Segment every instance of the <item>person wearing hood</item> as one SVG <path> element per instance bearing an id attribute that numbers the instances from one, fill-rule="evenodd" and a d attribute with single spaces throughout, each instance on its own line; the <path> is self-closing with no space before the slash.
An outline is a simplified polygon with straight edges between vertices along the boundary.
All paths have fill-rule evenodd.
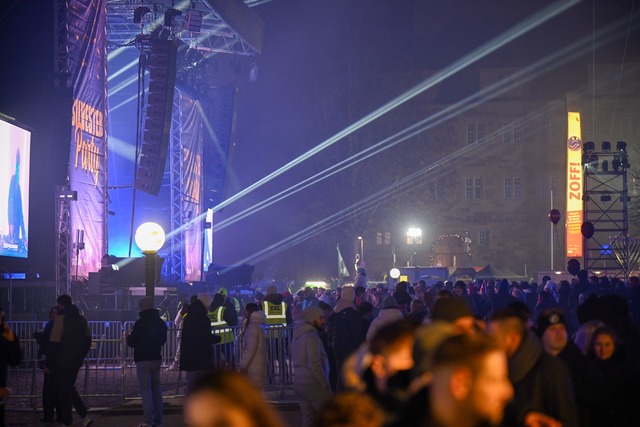
<path id="1" fill-rule="evenodd" d="M 55 321 L 51 332 L 46 359 L 46 370 L 51 370 L 56 381 L 60 404 L 60 411 L 58 418 L 62 424 L 71 425 L 72 421 L 72 406 L 75 407 L 82 420 L 84 426 L 88 426 L 92 421 L 87 415 L 87 410 L 76 389 L 75 384 L 78 373 L 91 346 L 92 339 L 87 320 L 79 312 L 77 306 L 73 304 L 70 296 L 62 295 L 57 298 L 59 314 Z"/>
<path id="2" fill-rule="evenodd" d="M 514 389 L 514 398 L 507 406 L 505 412 L 506 425 L 532 426 L 536 425 L 574 427 L 579 425 L 578 416 L 570 374 L 564 362 L 546 353 L 539 339 L 528 330 L 518 310 L 509 307 L 495 312 L 491 316 L 488 330 L 508 356 L 509 377 Z"/>
<path id="3" fill-rule="evenodd" d="M 337 390 L 341 392 L 344 388 L 344 380 L 341 374 L 344 363 L 347 359 L 365 340 L 365 332 L 362 325 L 363 321 L 354 306 L 355 292 L 353 287 L 343 287 L 341 298 L 337 301 L 333 312 L 327 320 L 327 329 L 329 341 L 334 353 L 338 375 Z"/>
<path id="4" fill-rule="evenodd" d="M 239 366 L 240 370 L 245 373 L 255 386 L 260 389 L 264 386 L 266 374 L 267 352 L 267 344 L 265 335 L 263 328 L 266 322 L 266 315 L 261 311 L 256 303 L 248 303 L 244 309 L 244 317 L 241 335 L 242 339 L 242 355 Z"/>
<path id="5" fill-rule="evenodd" d="M 189 390 L 195 379 L 211 370 L 212 366 L 212 346 L 221 341 L 221 337 L 212 333 L 211 326 L 206 307 L 210 306 L 211 298 L 207 293 L 199 293 L 197 299 L 190 305 L 189 310 L 184 319 L 182 331 L 182 338 L 180 344 L 181 351 L 180 366 L 180 371 L 186 371 L 187 389 Z"/>
<path id="6" fill-rule="evenodd" d="M 293 333 L 293 340 L 291 346 L 293 368 L 295 372 L 294 379 L 294 390 L 299 401 L 302 414 L 302 427 L 311 427 L 315 425 L 321 410 L 327 402 L 331 399 L 332 395 L 329 379 L 329 361 L 318 332 L 324 327 L 325 321 L 322 310 L 317 307 L 310 307 L 302 312 L 301 321 L 297 323 Z"/>
<path id="7" fill-rule="evenodd" d="M 366 335 L 366 341 L 370 342 L 377 332 L 379 330 L 386 325 L 403 319 L 402 312 L 395 306 L 395 300 L 393 296 L 388 296 L 383 299 L 381 309 L 377 317 L 371 322 Z"/>
<path id="8" fill-rule="evenodd" d="M 160 385 L 160 372 L 162 360 L 161 350 L 166 342 L 167 332 L 166 323 L 161 319 L 159 311 L 154 306 L 154 301 L 152 297 L 143 297 L 138 304 L 140 317 L 135 323 L 131 332 L 127 337 L 127 346 L 134 348 L 134 358 L 139 390 L 142 399 L 143 413 L 143 422 L 140 427 L 155 426 L 161 426 L 163 415 L 163 400 Z"/>

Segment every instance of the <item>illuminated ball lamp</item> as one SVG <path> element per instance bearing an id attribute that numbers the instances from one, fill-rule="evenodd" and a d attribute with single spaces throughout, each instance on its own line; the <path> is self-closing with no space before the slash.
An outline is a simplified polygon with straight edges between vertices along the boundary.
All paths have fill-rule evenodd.
<path id="1" fill-rule="evenodd" d="M 396 280 L 400 277 L 401 273 L 399 269 L 397 268 L 392 268 L 389 273 L 390 277 L 395 280 Z"/>
<path id="2" fill-rule="evenodd" d="M 157 252 L 165 244 L 165 233 L 161 226 L 156 223 L 151 222 L 147 222 L 140 225 L 137 229 L 135 235 L 135 240 L 136 244 L 142 251 L 145 256 L 145 287 L 146 289 L 145 296 L 154 298 L 155 276 L 155 263 Z"/>

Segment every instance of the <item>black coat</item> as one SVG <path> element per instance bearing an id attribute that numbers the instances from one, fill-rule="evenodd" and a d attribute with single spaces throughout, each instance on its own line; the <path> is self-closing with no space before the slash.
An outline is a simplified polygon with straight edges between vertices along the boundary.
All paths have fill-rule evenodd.
<path id="1" fill-rule="evenodd" d="M 593 417 L 592 413 L 596 410 L 605 411 L 610 399 L 606 391 L 604 379 L 592 361 L 580 351 L 573 342 L 568 341 L 567 345 L 557 356 L 564 361 L 569 370 L 575 394 L 579 418 L 581 427 L 597 426 L 592 421 Z"/>
<path id="2" fill-rule="evenodd" d="M 201 301 L 197 300 L 191 304 L 183 322 L 181 339 L 180 370 L 187 371 L 204 371 L 212 369 L 212 349 L 211 345 L 220 341 L 220 337 L 212 333 L 210 320 L 207 314 L 207 311 Z"/>
<path id="3" fill-rule="evenodd" d="M 91 347 L 92 337 L 86 319 L 80 315 L 78 308 L 74 305 L 69 305 L 60 314 L 56 319 L 50 337 L 46 363 L 49 368 L 79 368 L 83 363 L 85 358 Z"/>
<path id="4" fill-rule="evenodd" d="M 7 378 L 8 366 L 16 366 L 20 364 L 22 357 L 20 345 L 18 337 L 16 335 L 14 340 L 10 342 L 4 339 L 2 335 L 2 330 L 0 330 L 0 387 L 5 387 L 7 383 Z M 5 325 L 1 323 L 0 328 L 3 328 Z"/>
<path id="5" fill-rule="evenodd" d="M 127 338 L 127 346 L 134 348 L 134 362 L 142 361 L 161 360 L 161 350 L 166 341 L 167 335 L 167 327 L 165 322 L 160 318 L 160 314 L 158 310 L 154 308 L 139 313 L 140 318 L 135 323 L 131 333 Z"/>
<path id="6" fill-rule="evenodd" d="M 332 347 L 337 362 L 339 366 L 361 345 L 365 339 L 365 335 L 362 324 L 363 320 L 353 307 L 349 307 L 337 313 L 335 311 L 329 316 L 327 328 L 330 343 Z"/>
<path id="7" fill-rule="evenodd" d="M 530 333 L 526 333 L 518 350 L 509 359 L 509 378 L 514 388 L 514 398 L 505 409 L 505 424 L 512 426 L 523 425 L 524 416 L 530 412 L 540 412 L 548 415 L 562 422 L 563 427 L 577 427 L 579 423 L 571 380 L 568 369 L 561 360 L 546 353 L 537 337 Z"/>

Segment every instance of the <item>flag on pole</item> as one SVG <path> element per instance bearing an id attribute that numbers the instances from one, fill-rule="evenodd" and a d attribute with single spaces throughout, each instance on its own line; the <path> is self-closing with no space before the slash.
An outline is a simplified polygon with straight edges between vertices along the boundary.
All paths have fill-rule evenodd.
<path id="1" fill-rule="evenodd" d="M 337 244 L 338 260 L 338 266 L 339 276 L 342 277 L 346 277 L 350 276 L 350 274 L 348 270 L 345 262 L 342 256 L 340 251 L 339 244 Z"/>

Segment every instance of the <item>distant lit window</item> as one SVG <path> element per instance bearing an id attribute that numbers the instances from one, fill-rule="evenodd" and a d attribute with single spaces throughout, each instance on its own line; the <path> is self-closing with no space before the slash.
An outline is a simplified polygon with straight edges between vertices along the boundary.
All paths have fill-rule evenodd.
<path id="1" fill-rule="evenodd" d="M 514 177 L 514 198 L 518 198 L 516 199 L 522 198 L 522 178 L 520 177 Z"/>
<path id="2" fill-rule="evenodd" d="M 383 243 L 385 245 L 390 245 L 391 243 L 391 233 L 389 232 L 384 232 L 384 236 Z"/>
<path id="3" fill-rule="evenodd" d="M 383 233 L 381 232 L 376 232 L 376 245 L 382 245 L 383 241 Z"/>

